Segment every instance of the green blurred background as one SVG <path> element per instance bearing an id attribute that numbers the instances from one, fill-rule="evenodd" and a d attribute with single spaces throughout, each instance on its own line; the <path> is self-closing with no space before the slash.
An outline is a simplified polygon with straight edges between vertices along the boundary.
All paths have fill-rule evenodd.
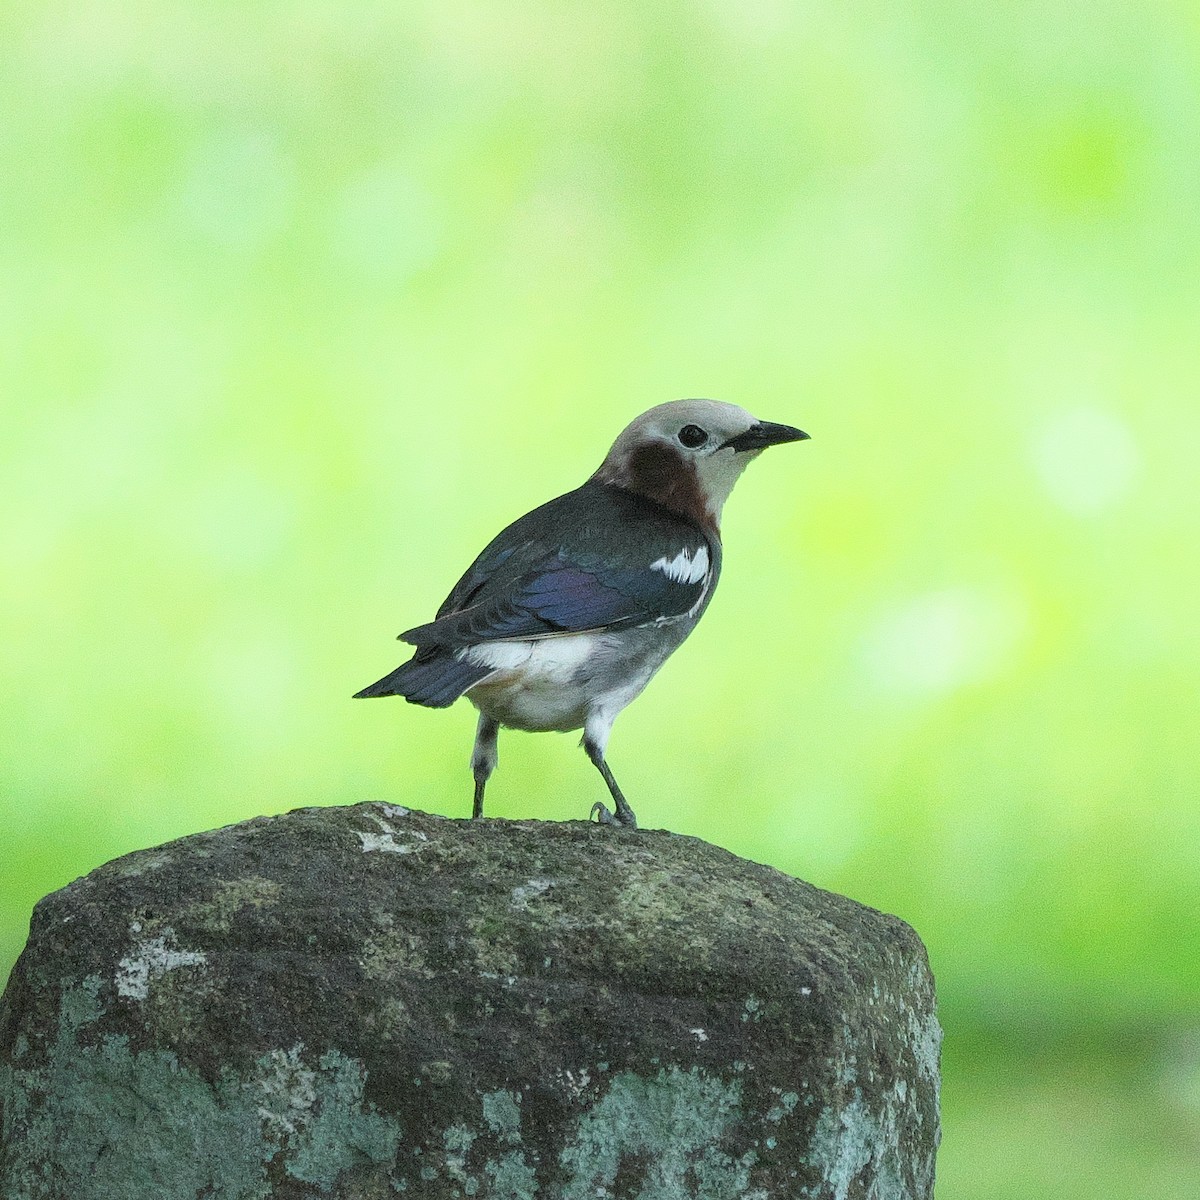
<path id="1" fill-rule="evenodd" d="M 348 697 L 401 660 L 393 634 L 425 619 L 498 526 L 589 474 L 620 427 L 653 402 L 692 394 L 727 399 L 814 435 L 753 465 L 725 512 L 726 574 L 706 621 L 614 731 L 609 758 L 645 825 L 692 833 L 907 918 L 930 946 L 946 1029 L 942 1198 L 1192 1198 L 1200 1193 L 1200 696 L 1200 499 L 1200 10 L 1189 2 L 793 4 L 775 0 L 587 4 L 30 3 L 0 10 L 0 610 L 4 691 L 0 700 L 0 979 L 20 949 L 34 900 L 118 853 L 263 812 L 380 798 L 460 816 L 469 811 L 470 708 L 441 713 Z M 494 815 L 580 818 L 604 791 L 571 737 L 508 735 L 488 798 Z"/>

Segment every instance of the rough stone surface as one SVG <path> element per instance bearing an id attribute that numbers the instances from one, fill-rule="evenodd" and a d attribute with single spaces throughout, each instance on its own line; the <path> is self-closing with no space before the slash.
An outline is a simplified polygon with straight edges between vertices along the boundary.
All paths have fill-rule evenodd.
<path id="1" fill-rule="evenodd" d="M 34 911 L 30 939 L 0 1003 L 0 1195 L 6 1200 L 250 1200 L 256 1198 L 496 1197 L 505 1200 L 872 1198 L 931 1197 L 938 1132 L 938 1028 L 924 947 L 905 923 L 687 837 L 574 823 L 454 821 L 375 803 L 258 819 L 120 858 L 43 900 Z"/>

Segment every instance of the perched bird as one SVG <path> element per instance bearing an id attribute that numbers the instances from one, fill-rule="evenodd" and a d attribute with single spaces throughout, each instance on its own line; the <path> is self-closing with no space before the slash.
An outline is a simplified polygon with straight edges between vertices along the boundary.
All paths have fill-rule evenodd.
<path id="1" fill-rule="evenodd" d="M 583 731 L 582 747 L 606 781 L 616 812 L 597 802 L 591 812 L 603 823 L 636 827 L 636 819 L 604 758 L 613 722 L 694 628 L 712 597 L 721 569 L 720 519 L 723 505 L 744 468 L 766 447 L 809 437 L 792 426 L 760 421 L 739 406 L 707 400 L 680 400 L 656 406 L 635 419 L 619 436 L 598 470 L 580 487 L 534 509 L 497 534 L 457 583 L 432 621 L 399 635 L 418 649 L 410 660 L 356 695 L 361 698 L 394 695 L 432 708 L 447 707 L 464 694 L 480 712 L 471 764 L 475 783 L 473 817 L 482 817 L 485 785 L 497 762 L 497 739 L 500 726 L 529 731 Z"/>

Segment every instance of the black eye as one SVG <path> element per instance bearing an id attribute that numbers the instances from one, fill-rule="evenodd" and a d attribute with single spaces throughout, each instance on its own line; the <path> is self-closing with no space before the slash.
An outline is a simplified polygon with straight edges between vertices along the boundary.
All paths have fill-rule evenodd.
<path id="1" fill-rule="evenodd" d="M 688 424 L 681 429 L 678 435 L 678 441 L 687 448 L 697 448 L 705 444 L 708 439 L 708 433 L 698 425 Z"/>

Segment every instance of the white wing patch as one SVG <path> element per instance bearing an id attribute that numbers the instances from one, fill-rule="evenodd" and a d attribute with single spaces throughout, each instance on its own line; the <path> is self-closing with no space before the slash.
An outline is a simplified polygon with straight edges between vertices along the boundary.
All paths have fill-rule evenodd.
<path id="1" fill-rule="evenodd" d="M 706 546 L 701 546 L 693 553 L 687 546 L 671 559 L 661 557 L 650 564 L 650 569 L 661 571 L 667 578 L 679 583 L 694 584 L 705 578 L 709 569 L 709 556 Z"/>

